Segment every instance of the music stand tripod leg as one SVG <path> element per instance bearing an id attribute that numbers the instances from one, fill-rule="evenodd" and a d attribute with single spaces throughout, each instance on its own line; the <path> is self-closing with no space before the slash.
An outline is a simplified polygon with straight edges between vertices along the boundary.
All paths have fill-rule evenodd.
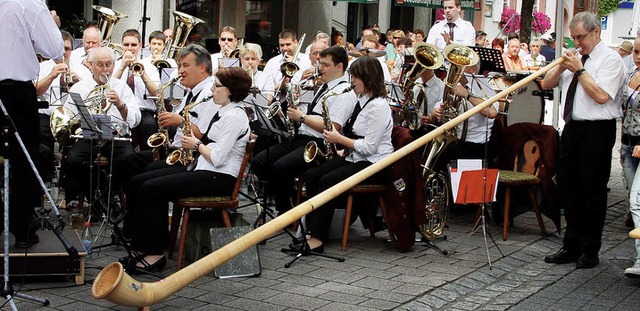
<path id="1" fill-rule="evenodd" d="M 302 237 L 302 247 L 300 251 L 293 250 L 289 248 L 282 248 L 281 252 L 292 254 L 295 254 L 295 257 L 290 261 L 283 266 L 286 268 L 288 268 L 300 258 L 303 256 L 314 256 L 323 257 L 329 259 L 335 260 L 339 262 L 344 262 L 346 258 L 342 257 L 334 256 L 315 252 L 308 250 L 307 235 L 302 219 L 298 219 L 298 224 L 301 231 Z"/>

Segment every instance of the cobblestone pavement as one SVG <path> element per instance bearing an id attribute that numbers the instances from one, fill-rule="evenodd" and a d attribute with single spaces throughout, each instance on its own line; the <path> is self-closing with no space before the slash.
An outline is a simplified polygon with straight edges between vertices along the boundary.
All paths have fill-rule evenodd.
<path id="1" fill-rule="evenodd" d="M 484 236 L 480 232 L 468 235 L 474 223 L 475 207 L 453 208 L 446 241 L 436 243 L 450 252 L 446 257 L 417 243 L 410 252 L 400 253 L 384 244 L 384 232 L 378 232 L 375 239 L 371 239 L 358 220 L 351 228 L 348 249 L 341 252 L 338 240 L 325 247 L 325 253 L 346 257 L 342 263 L 314 256 L 301 258 L 290 269 L 282 266 L 292 258 L 279 250 L 290 243 L 290 238 L 278 235 L 259 247 L 262 273 L 259 277 L 218 279 L 211 274 L 201 278 L 152 308 L 158 310 L 435 310 L 638 310 L 640 281 L 623 277 L 623 270 L 632 265 L 634 256 L 633 241 L 628 238 L 624 222 L 627 207 L 616 145 L 610 184 L 609 207 L 599 265 L 594 269 L 576 270 L 573 265 L 552 265 L 543 262 L 543 257 L 559 249 L 561 240 L 550 220 L 544 217 L 548 235 L 542 238 L 533 212 L 527 212 L 516 217 L 507 242 L 501 239 L 502 228 L 488 221 L 488 231 L 497 241 L 486 240 L 492 264 L 489 268 Z M 123 247 L 108 247 L 94 253 L 87 261 L 85 285 L 75 285 L 71 279 L 57 277 L 13 279 L 15 288 L 26 294 L 49 299 L 53 310 L 73 310 L 128 309 L 103 300 L 96 300 L 91 297 L 91 284 L 101 269 L 125 254 Z M 18 308 L 22 310 L 41 310 L 41 306 L 18 300 Z M 250 221 L 255 217 L 255 208 L 251 206 L 240 210 Z M 170 260 L 162 274 L 166 276 L 175 272 L 175 260 Z M 152 282 L 159 279 L 146 276 L 135 276 L 139 281 Z"/>

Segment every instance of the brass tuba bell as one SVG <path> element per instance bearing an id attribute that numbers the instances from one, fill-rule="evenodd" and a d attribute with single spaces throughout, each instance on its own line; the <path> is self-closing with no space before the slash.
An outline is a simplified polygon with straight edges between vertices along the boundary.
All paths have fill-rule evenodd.
<path id="1" fill-rule="evenodd" d="M 420 119 L 418 115 L 418 112 L 422 103 L 415 102 L 413 91 L 413 87 L 416 81 L 426 69 L 436 69 L 441 67 L 443 62 L 443 57 L 435 46 L 427 43 L 419 43 L 413 49 L 414 53 L 415 63 L 411 69 L 406 74 L 403 86 L 403 94 L 405 99 L 403 107 L 403 125 L 405 125 L 412 130 L 417 130 L 420 126 Z"/>

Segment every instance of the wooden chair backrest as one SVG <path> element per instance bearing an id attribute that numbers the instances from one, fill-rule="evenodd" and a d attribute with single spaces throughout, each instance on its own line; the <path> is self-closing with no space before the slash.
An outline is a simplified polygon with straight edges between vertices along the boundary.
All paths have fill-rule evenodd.
<path id="1" fill-rule="evenodd" d="M 240 169 L 238 173 L 238 176 L 231 195 L 231 200 L 236 200 L 238 196 L 239 191 L 244 175 L 247 166 L 249 162 L 252 155 L 255 144 L 255 140 L 251 140 L 247 142 L 246 149 Z"/>
<path id="2" fill-rule="evenodd" d="M 540 155 L 540 150 L 539 146 L 535 140 L 531 139 L 526 141 L 524 145 L 522 150 L 516 156 L 514 167 L 514 171 L 526 173 L 533 175 L 538 176 L 538 172 Z"/>

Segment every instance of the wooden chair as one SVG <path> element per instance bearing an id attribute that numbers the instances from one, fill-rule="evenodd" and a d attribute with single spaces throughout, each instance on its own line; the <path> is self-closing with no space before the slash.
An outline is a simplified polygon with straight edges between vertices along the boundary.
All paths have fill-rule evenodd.
<path id="1" fill-rule="evenodd" d="M 391 241 L 394 245 L 396 244 L 394 236 L 391 230 L 387 216 L 386 206 L 384 202 L 384 196 L 386 189 L 386 185 L 366 185 L 358 185 L 346 191 L 347 197 L 347 203 L 345 211 L 345 215 L 343 228 L 342 245 L 342 251 L 346 250 L 352 210 L 354 194 L 374 194 L 377 196 L 380 207 L 381 208 Z M 369 219 L 369 230 L 371 238 L 375 238 L 375 214 Z"/>
<path id="2" fill-rule="evenodd" d="M 176 241 L 180 222 L 180 215 L 182 215 L 182 220 L 180 232 L 180 237 L 178 249 L 177 270 L 181 270 L 188 227 L 190 211 L 192 208 L 211 209 L 218 209 L 222 217 L 224 223 L 227 228 L 232 226 L 227 209 L 237 209 L 239 201 L 238 196 L 241 183 L 243 179 L 245 170 L 250 160 L 255 143 L 254 141 L 247 142 L 246 150 L 233 190 L 230 196 L 210 197 L 189 197 L 180 199 L 174 202 L 171 223 L 170 246 L 169 244 L 168 256 L 172 257 Z"/>
<path id="3" fill-rule="evenodd" d="M 507 240 L 508 234 L 509 218 L 511 195 L 512 188 L 517 187 L 527 187 L 530 199 L 540 228 L 543 235 L 547 234 L 537 201 L 536 190 L 536 185 L 540 184 L 540 180 L 538 177 L 538 161 L 540 157 L 540 149 L 537 143 L 533 140 L 527 140 L 524 145 L 522 154 L 516 155 L 513 171 L 509 170 L 500 170 L 499 179 L 499 183 L 505 187 L 504 207 L 503 216 L 504 214 L 503 225 L 503 240 Z"/>

